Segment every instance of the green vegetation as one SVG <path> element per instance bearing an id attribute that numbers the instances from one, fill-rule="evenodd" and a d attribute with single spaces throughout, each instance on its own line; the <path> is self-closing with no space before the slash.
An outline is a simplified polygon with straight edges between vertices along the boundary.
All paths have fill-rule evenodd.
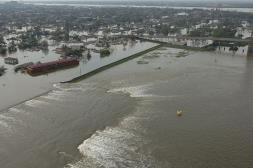
<path id="1" fill-rule="evenodd" d="M 46 50 L 47 50 L 49 45 L 47 40 L 43 40 L 40 44 L 41 49 Z"/>
<path id="2" fill-rule="evenodd" d="M 8 51 L 11 52 L 16 52 L 17 50 L 17 49 L 16 45 L 14 41 L 11 41 L 11 42 L 8 47 Z"/>
<path id="3" fill-rule="evenodd" d="M 44 40 L 40 42 L 41 38 L 41 33 L 40 35 L 39 30 L 35 31 L 36 29 L 27 32 L 23 34 L 21 34 L 20 39 L 20 43 L 18 44 L 18 48 L 23 50 L 28 49 L 38 49 L 47 50 L 49 45 L 47 40 Z M 9 47 L 9 51 L 15 51 L 16 46 L 14 42 L 12 42 Z"/>
<path id="4" fill-rule="evenodd" d="M 213 37 L 217 37 L 230 38 L 234 38 L 235 36 L 236 30 L 235 30 L 228 28 L 217 28 L 219 29 L 215 29 L 213 32 Z"/>
<path id="5" fill-rule="evenodd" d="M 4 66 L 1 66 L 0 69 L 0 76 L 1 76 L 5 73 L 6 69 Z"/>
<path id="6" fill-rule="evenodd" d="M 57 28 L 56 31 L 52 32 L 51 37 L 52 35 L 51 39 L 57 41 L 64 41 L 65 39 L 65 32 L 59 28 Z"/>
<path id="7" fill-rule="evenodd" d="M 76 49 L 69 47 L 65 45 L 63 45 L 62 48 L 62 50 L 64 54 L 64 56 L 73 57 L 81 57 L 84 50 L 83 48 Z"/>
<path id="8" fill-rule="evenodd" d="M 111 52 L 110 51 L 108 48 L 103 48 L 105 49 L 101 49 L 100 52 L 100 56 L 104 57 L 102 56 L 106 56 L 110 55 Z"/>
<path id="9" fill-rule="evenodd" d="M 7 51 L 6 47 L 6 43 L 2 35 L 0 35 L 0 54 L 5 54 Z"/>
<path id="10" fill-rule="evenodd" d="M 20 40 L 21 38 L 21 41 L 18 46 L 19 48 L 25 50 L 23 49 L 35 48 L 33 47 L 38 47 L 39 43 L 39 40 L 35 34 L 31 32 L 27 32 L 27 33 L 21 35 Z"/>
<path id="11" fill-rule="evenodd" d="M 81 42 L 81 40 L 80 36 L 79 36 L 75 34 L 75 35 L 72 36 L 72 39 L 78 42 Z"/>
<path id="12" fill-rule="evenodd" d="M 168 25 L 162 24 L 164 25 L 162 25 L 159 27 L 157 27 L 159 33 L 160 33 L 167 36 L 169 33 L 172 34 L 178 33 L 180 30 L 179 28 L 170 28 L 170 26 Z"/>

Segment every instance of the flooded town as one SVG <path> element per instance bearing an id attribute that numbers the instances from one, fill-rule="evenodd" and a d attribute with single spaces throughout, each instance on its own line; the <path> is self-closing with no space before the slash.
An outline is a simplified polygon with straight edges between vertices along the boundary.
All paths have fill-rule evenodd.
<path id="1" fill-rule="evenodd" d="M 201 1 L 197 0 L 169 1 L 140 1 L 117 0 L 109 1 L 102 0 L 94 1 L 0 1 L 0 168 L 130 168 L 134 167 L 153 168 L 204 168 L 231 167 L 236 168 L 253 167 L 253 138 L 252 133 L 253 85 L 253 2 L 245 0 L 241 2 L 231 0 Z"/>

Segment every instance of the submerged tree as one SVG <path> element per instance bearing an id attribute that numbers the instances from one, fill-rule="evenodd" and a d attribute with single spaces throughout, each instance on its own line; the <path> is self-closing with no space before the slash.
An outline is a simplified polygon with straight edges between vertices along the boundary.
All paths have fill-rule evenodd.
<path id="1" fill-rule="evenodd" d="M 0 36 L 0 54 L 6 54 L 7 50 L 6 47 L 6 43 L 3 36 L 1 34 Z"/>
<path id="2" fill-rule="evenodd" d="M 11 52 L 16 52 L 17 50 L 17 48 L 15 42 L 12 40 L 9 45 L 8 47 L 8 51 Z"/>

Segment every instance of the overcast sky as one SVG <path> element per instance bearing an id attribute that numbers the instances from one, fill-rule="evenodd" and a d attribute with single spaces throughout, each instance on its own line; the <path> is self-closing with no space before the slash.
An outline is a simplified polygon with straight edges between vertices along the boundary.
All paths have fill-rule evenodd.
<path id="1" fill-rule="evenodd" d="M 134 2 L 139 1 L 161 1 L 176 2 L 192 2 L 197 1 L 204 2 L 202 1 L 211 2 L 238 2 L 236 3 L 245 2 L 253 2 L 253 0 L 15 0 L 18 1 L 37 1 L 35 2 L 42 1 L 52 1 L 50 2 L 55 1 L 120 1 L 118 2 L 123 1 L 130 1 Z M 3 1 L 12 1 L 10 0 L 0 0 L 0 2 Z"/>
<path id="2" fill-rule="evenodd" d="M 252 2 L 253 0 L 15 0 L 18 1 L 170 1 L 174 2 L 183 1 L 187 2 L 192 1 L 207 1 L 214 2 L 231 1 L 238 2 L 245 1 Z M 13 1 L 11 0 L 0 0 L 1 1 Z"/>

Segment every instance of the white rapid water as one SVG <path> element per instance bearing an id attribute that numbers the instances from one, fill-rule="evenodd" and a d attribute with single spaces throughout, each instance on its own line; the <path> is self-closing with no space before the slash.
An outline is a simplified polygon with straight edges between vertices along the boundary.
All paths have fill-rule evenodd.
<path id="1" fill-rule="evenodd" d="M 149 144 L 149 140 L 145 136 L 146 132 L 146 128 L 142 124 L 142 122 L 148 121 L 151 112 L 146 111 L 145 108 L 149 103 L 153 103 L 148 98 L 159 98 L 160 96 L 148 93 L 152 86 L 152 84 L 148 84 L 146 85 L 142 85 L 112 89 L 106 92 L 117 94 L 120 92 L 128 95 L 134 98 L 138 98 L 142 97 L 144 99 L 138 102 L 138 105 L 135 112 L 122 120 L 117 126 L 113 127 L 107 127 L 103 130 L 99 130 L 94 133 L 90 138 L 86 139 L 83 143 L 78 146 L 78 150 L 79 150 L 82 156 L 81 160 L 75 163 L 66 165 L 66 168 L 94 168 L 98 167 L 105 168 L 150 168 L 161 167 L 157 161 L 153 157 L 149 151 L 144 150 L 147 145 Z"/>
<path id="2" fill-rule="evenodd" d="M 145 84 L 147 85 L 142 85 L 129 87 L 125 87 L 112 89 L 107 92 L 110 93 L 116 93 L 121 92 L 127 94 L 131 95 L 129 96 L 132 97 L 150 97 L 155 96 L 151 94 L 147 94 L 147 91 L 150 86 L 151 88 L 151 85 L 149 84 Z"/>
<path id="3" fill-rule="evenodd" d="M 96 167 L 113 168 L 125 168 L 129 167 L 136 168 L 141 168 L 156 167 L 158 164 L 154 160 L 150 154 L 145 151 L 142 151 L 143 146 L 148 144 L 148 141 L 144 138 L 145 129 L 138 123 L 146 118 L 143 116 L 134 115 L 126 118 L 116 127 L 108 127 L 102 131 L 98 131 L 94 134 L 88 139 L 83 142 L 78 148 L 83 157 L 78 163 L 70 164 L 65 167 L 78 168 L 92 168 Z"/>
<path id="4" fill-rule="evenodd" d="M 87 83 L 84 83 L 80 84 L 54 84 L 54 89 L 46 94 L 37 97 L 30 100 L 28 100 L 14 107 L 12 107 L 2 113 L 2 115 L 0 112 L 0 129 L 7 131 L 7 130 L 11 130 L 11 126 L 18 124 L 16 119 L 17 115 L 28 115 L 32 113 L 34 113 L 34 109 L 45 106 L 48 106 L 52 104 L 52 101 L 55 101 L 59 103 L 64 101 L 75 92 L 83 92 L 94 89 L 94 84 Z M 24 109 L 24 108 L 28 108 L 29 109 Z M 22 123 L 18 123 L 21 124 L 22 126 Z"/>

